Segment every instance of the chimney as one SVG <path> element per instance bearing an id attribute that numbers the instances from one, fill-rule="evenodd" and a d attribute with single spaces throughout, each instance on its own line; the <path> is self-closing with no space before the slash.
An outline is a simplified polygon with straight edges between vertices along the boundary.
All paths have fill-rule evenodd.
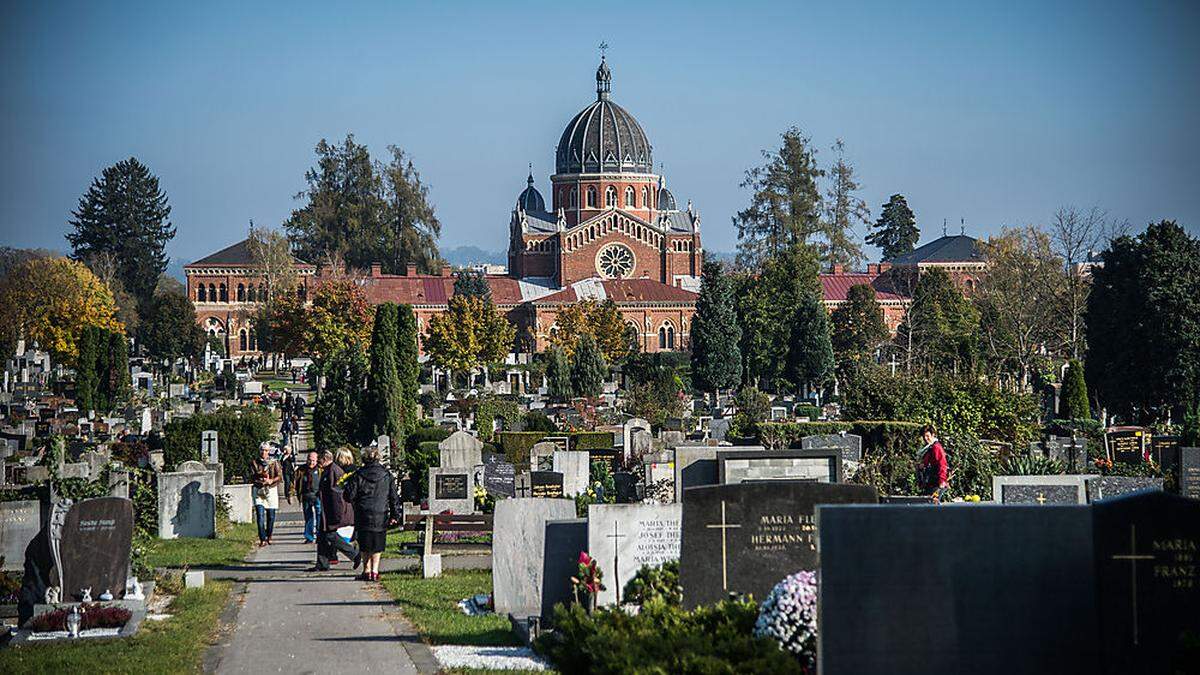
<path id="1" fill-rule="evenodd" d="M 840 264 L 833 264 L 832 267 L 832 274 L 839 275 L 844 274 L 844 265 Z"/>
<path id="2" fill-rule="evenodd" d="M 891 262 L 881 262 L 878 266 L 878 272 L 881 274 L 888 271 L 892 269 L 893 266 Z"/>
<path id="3" fill-rule="evenodd" d="M 452 276 L 452 267 L 448 264 L 443 264 L 441 271 L 441 277 L 448 277 Z"/>
<path id="4" fill-rule="evenodd" d="M 406 268 L 406 276 L 411 277 L 415 277 L 417 274 L 417 267 L 416 263 L 408 262 Z"/>
<path id="5" fill-rule="evenodd" d="M 382 276 L 382 268 L 380 262 L 375 262 L 371 264 L 370 271 L 370 276 L 373 278 L 378 278 Z"/>

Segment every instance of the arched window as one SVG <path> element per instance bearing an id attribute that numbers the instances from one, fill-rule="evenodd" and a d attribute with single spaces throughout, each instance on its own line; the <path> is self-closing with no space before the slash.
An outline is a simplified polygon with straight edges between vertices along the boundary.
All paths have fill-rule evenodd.
<path id="1" fill-rule="evenodd" d="M 209 302 L 217 302 L 218 297 L 215 285 L 210 283 L 208 286 L 208 298 Z"/>
<path id="2" fill-rule="evenodd" d="M 223 283 L 219 285 L 219 297 L 221 302 L 228 302 L 228 293 L 226 285 Z"/>
<path id="3" fill-rule="evenodd" d="M 648 187 L 643 187 L 642 192 L 642 200 L 643 208 L 647 208 L 647 209 L 651 207 L 650 193 Z"/>
<path id="4" fill-rule="evenodd" d="M 636 208 L 636 195 L 635 191 L 633 187 L 627 187 L 625 191 L 625 206 L 628 208 Z"/>
<path id="5" fill-rule="evenodd" d="M 615 187 L 610 185 L 606 188 L 605 195 L 605 204 L 606 208 L 617 207 L 617 191 Z"/>
<path id="6" fill-rule="evenodd" d="M 596 208 L 597 200 L 597 193 L 595 187 L 589 186 L 587 190 L 587 208 Z"/>
<path id="7" fill-rule="evenodd" d="M 252 327 L 249 334 L 249 347 L 250 351 L 258 351 L 257 333 L 256 329 Z"/>
<path id="8" fill-rule="evenodd" d="M 248 345 L 248 335 L 246 329 L 239 329 L 239 351 L 247 351 Z"/>
<path id="9" fill-rule="evenodd" d="M 207 300 L 206 286 L 203 284 L 199 284 L 197 292 L 197 301 L 203 302 Z"/>
<path id="10" fill-rule="evenodd" d="M 237 287 L 237 300 L 240 302 L 244 302 L 246 299 L 245 287 L 243 284 L 239 283 Z"/>
<path id="11" fill-rule="evenodd" d="M 673 325 L 668 322 L 662 325 L 659 330 L 659 350 L 673 350 L 675 347 L 675 331 Z"/>
<path id="12" fill-rule="evenodd" d="M 578 206 L 578 191 L 577 187 L 571 187 L 569 195 L 569 207 L 572 209 L 576 209 Z"/>

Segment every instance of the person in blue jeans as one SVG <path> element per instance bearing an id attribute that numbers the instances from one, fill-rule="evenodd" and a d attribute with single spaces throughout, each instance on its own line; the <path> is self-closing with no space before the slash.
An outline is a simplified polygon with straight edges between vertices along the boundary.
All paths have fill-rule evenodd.
<path id="1" fill-rule="evenodd" d="M 253 462 L 253 469 L 255 473 L 254 484 L 254 500 L 260 547 L 271 544 L 276 513 L 278 506 L 278 486 L 282 479 L 282 471 L 278 462 L 271 457 L 272 446 L 265 442 L 260 448 L 261 457 Z"/>
<path id="2" fill-rule="evenodd" d="M 318 453 L 311 450 L 307 455 L 305 464 L 296 469 L 293 483 L 298 497 L 302 505 L 305 521 L 304 536 L 306 543 L 315 543 L 317 534 L 317 529 L 321 516 L 321 505 L 319 497 L 319 486 L 321 470 L 318 464 Z"/>

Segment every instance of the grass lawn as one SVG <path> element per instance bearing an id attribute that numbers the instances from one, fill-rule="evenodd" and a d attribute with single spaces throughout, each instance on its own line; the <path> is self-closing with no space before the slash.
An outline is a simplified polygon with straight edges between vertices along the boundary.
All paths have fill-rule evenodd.
<path id="1" fill-rule="evenodd" d="M 493 614 L 478 616 L 466 616 L 457 606 L 458 601 L 479 593 L 490 593 L 492 589 L 490 570 L 448 570 L 439 578 L 423 579 L 418 571 L 407 571 L 384 574 L 381 580 L 384 586 L 397 601 L 403 614 L 411 621 L 423 638 L 433 645 L 447 644 L 489 646 L 515 646 L 520 644 L 513 635 L 507 618 Z"/>
<path id="2" fill-rule="evenodd" d="M 161 622 L 145 621 L 135 636 L 126 640 L 90 640 L 70 643 L 60 642 L 0 650 L 0 672 L 10 675 L 56 673 L 200 673 L 204 651 L 209 645 L 218 626 L 218 619 L 231 588 L 230 582 L 211 582 L 202 588 L 184 590 L 171 605 L 172 618 Z"/>
<path id="3" fill-rule="evenodd" d="M 402 531 L 398 530 L 387 531 L 385 549 L 382 557 L 393 558 L 401 557 L 400 548 L 402 544 L 413 544 L 417 542 L 417 531 L 413 530 Z"/>
<path id="4" fill-rule="evenodd" d="M 149 547 L 146 556 L 146 563 L 150 568 L 168 567 L 237 565 L 243 563 L 246 556 L 257 541 L 257 528 L 255 523 L 225 524 L 218 529 L 218 537 L 214 539 L 183 538 L 171 540 L 155 539 Z"/>

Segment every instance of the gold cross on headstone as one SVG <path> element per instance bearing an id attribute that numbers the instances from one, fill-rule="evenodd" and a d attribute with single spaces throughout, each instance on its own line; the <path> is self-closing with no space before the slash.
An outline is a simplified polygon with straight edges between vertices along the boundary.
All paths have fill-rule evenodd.
<path id="1" fill-rule="evenodd" d="M 613 534 L 605 536 L 613 540 L 614 550 L 614 561 L 613 572 L 616 594 L 616 603 L 619 608 L 621 602 L 620 596 L 621 590 L 621 586 L 619 576 L 619 539 L 627 536 L 619 533 L 618 524 L 615 520 L 613 526 Z"/>
<path id="2" fill-rule="evenodd" d="M 728 524 L 726 521 L 726 503 L 723 499 L 721 502 L 721 523 L 707 524 L 705 528 L 712 529 L 719 529 L 721 533 L 722 559 L 722 576 L 723 590 L 728 592 L 727 569 L 727 530 L 733 528 L 740 528 L 741 524 Z"/>
<path id="3" fill-rule="evenodd" d="M 1130 524 L 1131 542 L 1129 553 L 1112 555 L 1111 560 L 1126 560 L 1130 561 L 1131 577 L 1131 598 L 1133 642 L 1136 647 L 1139 643 L 1137 600 L 1137 572 L 1136 565 L 1139 560 L 1155 560 L 1155 555 L 1137 555 L 1136 540 L 1136 525 Z"/>
<path id="4" fill-rule="evenodd" d="M 1044 495 L 1044 492 L 1039 492 L 1038 496 L 1035 500 L 1041 505 L 1045 505 L 1043 504 L 1047 501 Z"/>

